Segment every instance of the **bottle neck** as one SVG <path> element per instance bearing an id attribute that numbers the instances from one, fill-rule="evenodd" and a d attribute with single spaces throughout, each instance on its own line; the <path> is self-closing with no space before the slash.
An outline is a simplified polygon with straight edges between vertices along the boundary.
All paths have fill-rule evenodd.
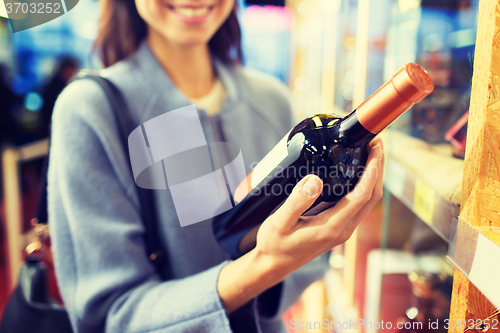
<path id="1" fill-rule="evenodd" d="M 362 142 L 366 140 L 370 140 L 374 138 L 377 133 L 373 133 L 369 131 L 360 123 L 358 119 L 356 110 L 355 110 L 342 119 L 340 123 L 340 131 L 343 138 L 347 138 L 353 142 Z"/>
<path id="2" fill-rule="evenodd" d="M 355 142 L 359 142 L 372 138 L 386 128 L 414 104 L 418 102 L 430 93 L 434 87 L 431 79 L 422 68 L 415 64 L 407 64 L 402 68 L 388 81 L 376 91 L 347 116 L 341 120 L 339 134 Z"/>
<path id="3" fill-rule="evenodd" d="M 375 134 L 379 133 L 386 128 L 414 104 L 418 102 L 430 93 L 433 89 L 433 85 L 432 81 L 422 68 L 414 64 L 408 64 L 400 70 L 388 81 L 356 108 L 357 117 L 359 121 L 365 129 Z"/>

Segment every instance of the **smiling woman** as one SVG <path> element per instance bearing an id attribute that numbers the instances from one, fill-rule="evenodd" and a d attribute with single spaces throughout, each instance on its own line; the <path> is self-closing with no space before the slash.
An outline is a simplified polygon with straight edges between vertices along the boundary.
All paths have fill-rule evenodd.
<path id="1" fill-rule="evenodd" d="M 310 175 L 302 180 L 281 207 L 263 223 L 254 249 L 234 261 L 219 245 L 212 232 L 211 218 L 182 227 L 176 209 L 174 188 L 156 190 L 151 194 L 156 208 L 158 237 L 167 263 L 157 271 L 147 256 L 148 242 L 134 178 L 128 167 L 129 157 L 122 147 L 119 133 L 104 91 L 88 80 L 79 80 L 70 84 L 59 97 L 53 115 L 48 187 L 52 242 L 58 283 L 75 332 L 135 332 L 280 333 L 287 332 L 280 315 L 298 299 L 305 288 L 323 275 L 327 268 L 327 252 L 335 245 L 345 241 L 379 198 L 382 187 L 382 177 L 368 172 L 361 182 L 367 190 L 361 195 L 353 194 L 337 204 L 334 209 L 304 220 L 302 215 L 320 195 L 321 181 L 317 176 Z M 132 128 L 141 128 L 153 119 L 192 104 L 198 109 L 190 119 L 184 111 L 178 126 L 171 121 L 159 127 L 161 145 L 170 148 L 192 143 L 194 135 L 185 130 L 194 123 L 208 142 L 229 142 L 240 147 L 246 172 L 266 155 L 294 124 L 288 89 L 275 78 L 243 68 L 235 0 L 103 0 L 96 49 L 104 65 L 103 76 L 113 83 L 124 96 Z M 186 211 L 197 213 L 210 198 L 184 193 L 188 201 Z M 367 169 L 381 165 L 381 145 L 370 153 Z M 208 185 L 195 190 L 203 193 Z M 228 154 L 222 149 L 215 154 Z"/>
<path id="2" fill-rule="evenodd" d="M 170 42 L 178 43 L 181 45 L 190 45 L 203 43 L 207 43 L 227 18 L 235 7 L 234 0 L 222 0 L 206 2 L 205 1 L 167 0 L 160 0 L 156 1 L 146 0 L 137 0 L 136 5 L 140 16 L 145 20 L 149 27 L 151 33 L 154 31 Z"/>
<path id="3" fill-rule="evenodd" d="M 227 64 L 242 64 L 241 37 L 241 32 L 236 14 L 237 10 L 234 0 L 214 0 L 207 4 L 197 1 L 185 1 L 181 2 L 157 0 L 129 0 L 103 0 L 101 15 L 99 22 L 99 33 L 94 46 L 99 53 L 104 65 L 107 67 L 126 57 L 137 49 L 140 42 L 146 38 L 148 30 L 158 38 L 179 42 L 184 45 L 203 42 L 208 42 L 210 51 L 217 59 Z"/>

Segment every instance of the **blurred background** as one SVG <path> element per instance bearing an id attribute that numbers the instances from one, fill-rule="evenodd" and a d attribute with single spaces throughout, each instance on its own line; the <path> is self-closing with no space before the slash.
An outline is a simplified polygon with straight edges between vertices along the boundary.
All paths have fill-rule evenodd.
<path id="1" fill-rule="evenodd" d="M 366 219 L 349 242 L 334 249 L 330 260 L 332 268 L 324 280 L 310 287 L 299 302 L 285 314 L 285 320 L 320 321 L 324 318 L 340 321 L 362 318 L 373 321 L 410 322 L 449 317 L 453 267 L 446 259 L 451 221 L 459 212 L 467 115 L 469 107 L 478 10 L 478 0 L 239 0 L 239 15 L 243 36 L 244 65 L 275 75 L 290 87 L 293 94 L 294 111 L 298 119 L 318 113 L 345 114 L 355 108 L 406 63 L 415 62 L 427 69 L 436 86 L 433 93 L 398 120 L 384 135 L 389 170 L 386 174 L 384 198 Z M 93 0 L 80 0 L 76 8 L 65 15 L 37 27 L 12 34 L 7 19 L 0 17 L 0 148 L 2 152 L 0 207 L 0 314 L 12 287 L 17 262 L 23 258 L 21 250 L 28 242 L 22 234 L 29 234 L 39 195 L 43 158 L 46 153 L 52 107 L 58 94 L 80 68 L 100 68 L 98 58 L 90 52 L 96 34 L 100 2 Z M 343 328 L 298 329 L 292 332 L 342 332 Z M 364 326 L 358 332 L 378 332 L 386 329 Z"/>

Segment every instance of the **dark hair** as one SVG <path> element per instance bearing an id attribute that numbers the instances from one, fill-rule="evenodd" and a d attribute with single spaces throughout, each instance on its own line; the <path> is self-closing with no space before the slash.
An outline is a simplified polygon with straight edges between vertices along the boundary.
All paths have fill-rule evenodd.
<path id="1" fill-rule="evenodd" d="M 140 16 L 137 10 L 134 0 L 103 0 L 101 12 L 99 20 L 98 35 L 94 43 L 94 49 L 98 54 L 104 66 L 108 67 L 125 58 L 135 51 L 147 35 L 147 27 L 146 23 Z M 234 65 L 242 63 L 241 39 L 241 29 L 236 15 L 237 9 L 236 0 L 234 8 L 226 20 L 214 35 L 209 42 L 209 47 L 211 54 L 225 64 Z"/>

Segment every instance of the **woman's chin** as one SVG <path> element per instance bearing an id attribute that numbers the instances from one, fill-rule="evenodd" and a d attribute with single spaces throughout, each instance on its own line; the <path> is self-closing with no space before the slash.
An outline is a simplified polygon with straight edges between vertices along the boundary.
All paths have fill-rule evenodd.
<path id="1" fill-rule="evenodd" d="M 210 39 L 210 34 L 202 34 L 204 35 L 196 34 L 184 34 L 184 37 L 180 34 L 173 38 L 168 38 L 173 41 L 180 46 L 185 47 L 194 47 L 198 46 L 207 45 Z"/>
<path id="2" fill-rule="evenodd" d="M 183 47 L 192 47 L 204 45 L 207 45 L 209 41 L 211 36 L 209 33 L 197 31 L 197 32 L 189 31 L 191 32 L 181 31 L 167 31 L 158 28 L 156 29 L 150 29 L 148 38 L 151 42 L 151 39 L 158 40 L 164 40 L 169 41 L 169 44 L 174 44 Z"/>

